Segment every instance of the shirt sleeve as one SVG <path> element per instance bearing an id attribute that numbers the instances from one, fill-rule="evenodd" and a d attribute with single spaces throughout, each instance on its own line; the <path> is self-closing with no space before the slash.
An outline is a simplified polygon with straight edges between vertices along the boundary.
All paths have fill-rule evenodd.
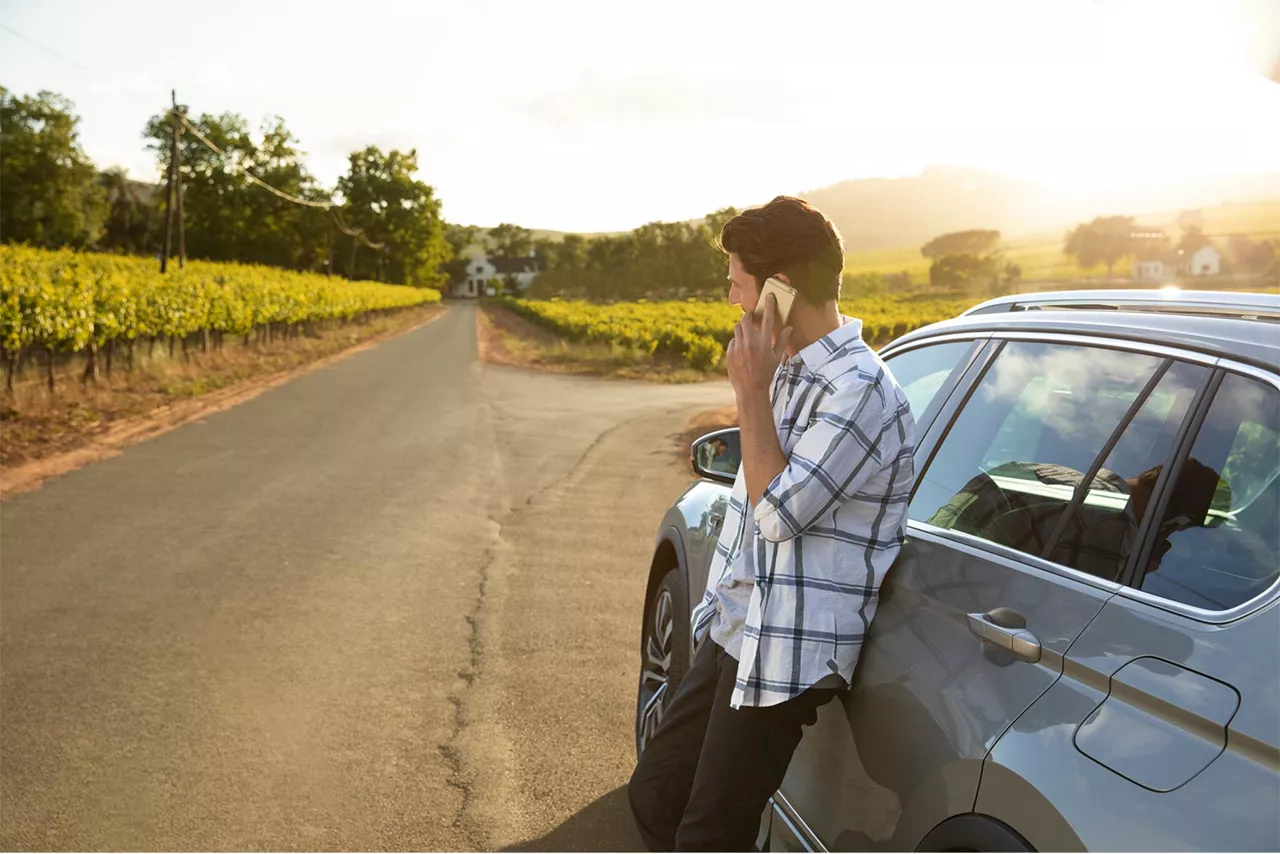
<path id="1" fill-rule="evenodd" d="M 782 542 L 798 536 L 858 491 L 897 453 L 898 435 L 886 417 L 885 388 L 880 382 L 859 382 L 827 396 L 816 408 L 783 469 L 765 490 L 754 509 L 755 521 L 764 540 Z"/>

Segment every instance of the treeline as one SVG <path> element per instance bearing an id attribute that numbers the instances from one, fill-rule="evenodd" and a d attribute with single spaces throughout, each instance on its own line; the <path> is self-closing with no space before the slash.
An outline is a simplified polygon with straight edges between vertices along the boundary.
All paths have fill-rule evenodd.
<path id="1" fill-rule="evenodd" d="M 243 169 L 289 195 L 316 202 L 334 198 L 306 168 L 296 139 L 279 116 L 269 119 L 255 133 L 245 117 L 232 113 L 191 117 L 192 124 L 223 153 L 215 153 L 190 132 L 180 138 L 186 246 L 189 258 L 263 264 L 301 271 L 324 272 L 332 236 L 333 271 L 348 278 L 437 287 L 447 280 L 446 268 L 454 253 L 433 187 L 415 177 L 419 167 L 416 152 L 386 151 L 372 145 L 350 154 L 347 172 L 337 180 L 338 209 L 347 227 L 362 229 L 370 242 L 386 245 L 376 252 L 334 228 L 325 209 L 293 204 L 246 180 Z M 45 248 L 64 247 L 157 257 L 163 249 L 165 213 L 164 186 L 133 180 L 121 169 L 99 171 L 80 146 L 73 104 L 64 97 L 48 92 L 19 97 L 0 86 L 0 240 Z M 170 127 L 167 112 L 153 116 L 141 131 L 163 175 L 169 167 Z"/>
<path id="2" fill-rule="evenodd" d="M 726 289 L 726 262 L 716 240 L 724 224 L 738 212 L 726 207 L 695 222 L 653 222 L 623 234 L 585 238 L 579 235 L 567 235 L 561 240 L 530 240 L 528 244 L 537 258 L 539 273 L 529 289 L 528 297 L 543 298 L 555 296 L 600 301 L 631 300 L 639 298 L 660 299 L 722 296 Z M 525 245 L 518 235 L 512 238 L 510 225 L 495 237 L 499 253 L 519 256 Z"/>
<path id="3" fill-rule="evenodd" d="M 1264 240 L 1256 241 L 1246 235 L 1234 234 L 1227 237 L 1226 246 L 1217 245 L 1204 231 L 1194 212 L 1187 212 L 1180 219 L 1181 237 L 1176 241 L 1162 229 L 1144 228 L 1131 216 L 1098 217 L 1071 230 L 1065 237 L 1063 252 L 1074 259 L 1082 270 L 1105 265 L 1108 279 L 1112 276 L 1116 264 L 1126 259 L 1159 261 L 1172 271 L 1191 273 L 1184 269 L 1197 251 L 1212 246 L 1219 254 L 1221 261 L 1220 273 L 1258 275 L 1265 285 L 1280 285 L 1280 241 Z"/>

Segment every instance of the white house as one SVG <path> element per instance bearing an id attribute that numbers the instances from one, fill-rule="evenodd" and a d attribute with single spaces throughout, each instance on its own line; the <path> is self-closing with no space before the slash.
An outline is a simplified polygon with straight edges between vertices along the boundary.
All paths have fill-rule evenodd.
<path id="1" fill-rule="evenodd" d="M 528 257 L 509 258 L 498 256 L 491 256 L 478 249 L 468 260 L 464 278 L 452 284 L 452 297 L 462 297 L 495 296 L 495 290 L 489 282 L 496 277 L 504 282 L 504 291 L 509 294 L 521 294 L 525 292 L 538 273 L 537 260 L 532 251 Z"/>
<path id="2" fill-rule="evenodd" d="M 1182 250 L 1154 251 L 1148 254 L 1139 254 L 1133 263 L 1132 274 L 1134 279 L 1142 281 L 1165 281 L 1178 275 L 1192 277 L 1219 275 L 1222 257 L 1213 246 L 1203 246 L 1188 258 Z"/>
<path id="3" fill-rule="evenodd" d="M 1221 257 L 1216 249 L 1211 246 L 1204 246 L 1192 255 L 1187 265 L 1187 274 L 1194 276 L 1219 275 Z"/>

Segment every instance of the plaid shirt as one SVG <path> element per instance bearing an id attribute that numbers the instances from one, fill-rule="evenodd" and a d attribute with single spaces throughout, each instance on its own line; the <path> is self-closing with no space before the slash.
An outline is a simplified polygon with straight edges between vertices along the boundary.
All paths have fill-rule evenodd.
<path id="1" fill-rule="evenodd" d="M 741 561 L 754 566 L 754 585 L 751 591 L 732 706 L 771 706 L 795 697 L 831 673 L 850 683 L 864 636 L 875 613 L 879 588 L 903 541 L 908 500 L 913 478 L 914 420 L 904 393 L 879 357 L 860 337 L 861 321 L 843 317 L 843 326 L 808 346 L 777 370 L 771 396 L 780 444 L 788 460 L 786 468 L 772 481 L 750 515 L 744 473 L 739 470 L 710 568 L 706 591 L 691 617 L 695 640 L 701 644 L 718 612 L 717 589 Z"/>

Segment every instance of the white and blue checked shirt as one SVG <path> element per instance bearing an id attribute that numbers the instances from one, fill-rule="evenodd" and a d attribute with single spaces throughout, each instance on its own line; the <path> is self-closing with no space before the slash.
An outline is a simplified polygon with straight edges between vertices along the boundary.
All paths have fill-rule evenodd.
<path id="1" fill-rule="evenodd" d="M 842 325 L 779 366 L 770 394 L 781 447 L 788 461 L 749 515 L 744 472 L 739 470 L 710 568 L 706 592 L 691 616 L 694 636 L 701 644 L 720 613 L 720 594 L 738 568 L 739 577 L 754 567 L 732 707 L 776 705 L 794 697 L 833 673 L 850 685 L 864 636 L 876 611 L 879 588 L 903 541 L 908 501 L 913 478 L 914 422 L 905 394 L 877 354 L 861 338 L 860 320 L 842 318 Z"/>

